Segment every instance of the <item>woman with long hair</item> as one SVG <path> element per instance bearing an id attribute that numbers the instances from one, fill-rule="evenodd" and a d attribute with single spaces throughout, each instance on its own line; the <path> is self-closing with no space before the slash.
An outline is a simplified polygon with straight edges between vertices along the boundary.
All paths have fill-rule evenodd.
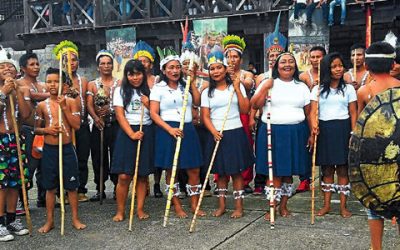
<path id="1" fill-rule="evenodd" d="M 350 132 L 355 128 L 357 116 L 357 96 L 354 87 L 350 84 L 346 84 L 343 78 L 345 68 L 342 57 L 339 53 L 334 52 L 327 55 L 321 62 L 321 80 L 320 88 L 317 86 L 312 89 L 311 98 L 311 115 L 314 133 L 318 133 L 317 150 L 317 156 L 316 161 L 318 166 L 320 166 L 323 174 L 323 180 L 321 184 L 324 195 L 324 207 L 317 212 L 317 216 L 323 216 L 330 212 L 330 202 L 332 193 L 337 191 L 340 195 L 340 213 L 342 217 L 347 218 L 351 216 L 351 212 L 346 207 L 346 203 L 347 197 L 350 193 L 350 188 L 348 176 L 348 148 L 350 136 Z M 338 179 L 338 184 L 334 184 L 334 173 L 336 172 Z M 316 112 L 318 107 L 318 122 L 316 119 Z M 318 99 L 318 92 L 321 92 Z"/>
<path id="2" fill-rule="evenodd" d="M 218 174 L 217 189 L 219 201 L 219 207 L 212 215 L 218 217 L 225 213 L 225 203 L 229 178 L 232 177 L 233 181 L 233 194 L 235 202 L 235 209 L 230 218 L 239 218 L 243 216 L 244 181 L 241 173 L 250 165 L 254 163 L 252 148 L 246 135 L 240 119 L 240 114 L 247 114 L 250 108 L 249 103 L 244 86 L 240 84 L 240 80 L 237 76 L 233 81 L 228 73 L 227 66 L 224 62 L 224 57 L 222 53 L 217 51 L 210 54 L 208 63 L 210 79 L 209 87 L 203 90 L 201 98 L 201 116 L 204 124 L 210 133 L 209 134 L 207 146 L 205 151 L 206 165 L 209 165 L 214 146 L 216 141 L 221 141 L 213 166 L 212 172 Z M 225 115 L 228 109 L 229 109 L 224 128 L 223 134 L 220 132 L 224 121 Z M 234 91 L 233 98 L 229 108 L 229 102 L 232 91 Z"/>
<path id="3" fill-rule="evenodd" d="M 299 73 L 294 56 L 290 53 L 283 53 L 278 56 L 272 70 L 272 78 L 267 80 L 257 88 L 256 92 L 251 101 L 251 105 L 255 109 L 263 108 L 261 120 L 256 142 L 256 170 L 258 174 L 268 175 L 268 161 L 272 160 L 273 164 L 273 180 L 275 201 L 280 201 L 279 211 L 281 216 L 286 217 L 291 216 L 287 206 L 288 199 L 293 195 L 293 175 L 304 175 L 310 171 L 311 162 L 310 154 L 307 147 L 314 144 L 309 129 L 310 92 L 306 84 L 299 80 Z M 267 159 L 267 124 L 268 116 L 266 99 L 269 91 L 271 95 L 271 105 L 270 116 L 272 135 L 272 159 Z M 266 186 L 267 196 L 271 195 L 269 188 L 269 182 Z M 269 220 L 269 213 L 267 213 L 264 219 Z"/>
<path id="4" fill-rule="evenodd" d="M 142 141 L 141 145 L 138 175 L 136 190 L 137 204 L 137 215 L 139 219 L 146 219 L 150 216 L 144 210 L 144 205 L 147 189 L 147 181 L 148 175 L 154 172 L 154 161 L 153 157 L 154 153 L 154 134 L 149 109 L 149 99 L 150 91 L 147 82 L 145 69 L 141 62 L 137 60 L 129 60 L 125 66 L 121 86 L 115 89 L 113 102 L 117 120 L 120 126 L 117 136 L 112 162 L 111 173 L 118 174 L 118 183 L 116 188 L 117 208 L 116 214 L 112 219 L 117 222 L 124 220 L 125 214 L 125 205 L 131 180 L 134 173 L 135 163 L 138 141 Z M 143 120 L 141 120 L 142 105 L 144 107 Z M 138 130 L 142 121 L 143 126 L 142 131 Z"/>
<path id="5" fill-rule="evenodd" d="M 203 163 L 200 142 L 192 122 L 192 105 L 198 106 L 200 103 L 200 93 L 196 86 L 194 81 L 187 83 L 183 82 L 181 64 L 177 55 L 169 51 L 167 56 L 161 60 L 160 67 L 161 72 L 160 79 L 161 81 L 152 88 L 150 99 L 150 109 L 151 117 L 157 126 L 156 130 L 155 159 L 155 167 L 166 170 L 167 174 L 166 179 L 168 191 L 172 172 L 173 159 L 177 137 L 182 137 L 182 142 L 179 154 L 178 165 L 179 170 L 186 170 L 188 177 L 188 183 L 186 186 L 186 190 L 191 199 L 191 211 L 194 212 L 196 208 L 201 188 L 200 179 L 200 167 Z M 188 216 L 183 209 L 178 197 L 180 193 L 179 182 L 172 183 L 174 192 L 172 200 L 176 215 L 180 218 L 184 218 Z M 184 91 L 186 84 L 190 84 L 190 91 L 186 108 L 184 130 L 179 129 L 179 125 L 183 111 L 183 105 Z M 205 216 L 204 211 L 199 211 L 198 216 Z"/>

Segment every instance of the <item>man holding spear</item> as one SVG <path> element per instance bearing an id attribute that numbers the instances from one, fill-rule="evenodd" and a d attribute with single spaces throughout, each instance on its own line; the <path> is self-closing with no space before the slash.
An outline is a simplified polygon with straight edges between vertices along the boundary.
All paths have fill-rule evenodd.
<path id="1" fill-rule="evenodd" d="M 110 51 L 102 50 L 97 53 L 96 60 L 100 77 L 89 83 L 87 94 L 87 108 L 89 113 L 94 120 L 94 124 L 91 135 L 91 151 L 94 175 L 97 193 L 89 201 L 102 201 L 106 196 L 104 192 L 104 183 L 108 178 L 109 174 L 111 180 L 114 184 L 116 186 L 118 179 L 117 175 L 110 174 L 110 162 L 114 147 L 114 141 L 116 137 L 118 128 L 118 124 L 115 118 L 113 109 L 112 96 L 118 84 L 118 80 L 112 76 L 114 55 Z M 101 145 L 103 146 L 103 150 L 101 150 Z M 110 150 L 110 157 L 108 153 Z"/>
<path id="2" fill-rule="evenodd" d="M 27 170 L 26 161 L 22 162 L 23 157 L 25 160 L 25 152 L 21 150 L 20 145 L 24 145 L 24 138 L 16 138 L 19 134 L 15 114 L 18 109 L 18 117 L 22 120 L 27 119 L 29 115 L 29 108 L 26 104 L 20 91 L 16 91 L 16 84 L 15 79 L 17 71 L 17 64 L 12 60 L 8 58 L 0 58 L 0 112 L 2 117 L 0 120 L 0 196 L 0 241 L 9 241 L 14 239 L 14 236 L 9 233 L 11 232 L 17 235 L 27 235 L 29 232 L 16 217 L 16 208 L 18 197 L 18 192 L 19 188 L 23 187 L 24 203 L 29 226 L 31 229 L 30 217 L 26 195 L 25 184 L 27 180 L 28 171 Z M 14 99 L 16 105 L 14 107 Z"/>

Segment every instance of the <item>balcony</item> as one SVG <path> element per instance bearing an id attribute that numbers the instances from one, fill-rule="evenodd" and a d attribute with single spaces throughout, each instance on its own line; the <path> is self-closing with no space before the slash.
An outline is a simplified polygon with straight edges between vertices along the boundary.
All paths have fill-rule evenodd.
<path id="1" fill-rule="evenodd" d="M 178 21 L 183 19 L 187 16 L 197 19 L 202 18 L 209 18 L 244 15 L 259 15 L 266 12 L 283 8 L 287 9 L 288 5 L 291 1 L 287 0 L 67 0 L 24 0 L 24 20 L 25 34 L 34 33 L 45 33 L 45 32 L 94 28 L 127 25 Z"/>

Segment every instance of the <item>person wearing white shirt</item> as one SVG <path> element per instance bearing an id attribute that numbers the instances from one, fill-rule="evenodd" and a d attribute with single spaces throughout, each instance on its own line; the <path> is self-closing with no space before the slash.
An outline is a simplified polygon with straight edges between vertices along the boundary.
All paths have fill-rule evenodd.
<path id="1" fill-rule="evenodd" d="M 219 201 L 219 208 L 212 215 L 218 217 L 225 213 L 225 202 L 230 175 L 233 180 L 233 194 L 235 201 L 235 209 L 231 215 L 231 218 L 238 218 L 243 216 L 244 180 L 241 173 L 254 163 L 252 149 L 249 142 L 240 119 L 240 114 L 247 114 L 250 108 L 249 103 L 244 86 L 240 82 L 240 78 L 233 75 L 234 81 L 230 78 L 226 64 L 224 64 L 224 57 L 221 52 L 217 51 L 209 54 L 209 70 L 210 78 L 209 87 L 203 90 L 201 97 L 201 116 L 204 124 L 210 133 L 209 134 L 207 146 L 205 151 L 206 165 L 210 164 L 216 141 L 221 141 L 212 168 L 212 172 L 218 175 L 217 186 Z M 230 97 L 233 92 L 232 103 L 228 107 Z M 220 132 L 224 125 L 223 133 Z M 226 113 L 227 114 L 226 121 L 224 122 Z M 229 113 L 226 112 L 229 108 Z"/>
<path id="2" fill-rule="evenodd" d="M 310 171 L 311 161 L 311 156 L 307 148 L 309 145 L 313 145 L 313 139 L 308 128 L 310 103 L 310 92 L 306 84 L 299 80 L 299 74 L 295 58 L 291 53 L 286 52 L 279 55 L 275 64 L 272 70 L 272 78 L 265 81 L 257 90 L 251 101 L 252 108 L 256 109 L 263 108 L 263 114 L 261 118 L 262 122 L 259 128 L 256 141 L 256 172 L 267 176 L 268 172 L 267 162 L 272 159 L 267 159 L 267 119 L 266 100 L 268 91 L 270 90 L 271 96 L 271 111 L 270 119 L 272 126 L 272 144 L 273 178 L 275 190 L 275 200 L 280 200 L 279 212 L 283 217 L 287 217 L 291 214 L 287 208 L 288 199 L 293 195 L 293 175 L 305 175 Z M 269 183 L 267 183 L 266 188 L 267 196 L 269 193 Z M 270 215 L 267 213 L 264 219 L 269 220 Z"/>
<path id="3" fill-rule="evenodd" d="M 188 194 L 191 198 L 191 210 L 194 214 L 197 204 L 201 188 L 200 179 L 200 166 L 203 165 L 203 161 L 200 143 L 198 136 L 192 123 L 192 104 L 198 106 L 200 103 L 200 94 L 194 81 L 187 83 L 183 82 L 181 64 L 177 55 L 169 55 L 161 60 L 160 67 L 161 71 L 160 80 L 152 89 L 150 97 L 150 111 L 151 117 L 156 125 L 155 163 L 155 167 L 166 170 L 167 189 L 168 190 L 172 172 L 173 158 L 176 146 L 176 141 L 177 137 L 182 137 L 182 140 L 179 154 L 178 165 L 179 170 L 186 170 L 188 175 L 188 181 L 187 190 Z M 180 193 L 179 182 L 174 182 L 174 195 L 172 199 L 176 215 L 180 218 L 186 218 L 187 216 L 181 205 L 180 201 L 178 197 Z M 186 84 L 190 84 L 190 91 L 184 117 L 184 130 L 179 129 L 179 125 L 183 114 L 183 106 L 184 90 Z M 206 216 L 205 212 L 199 211 L 197 216 Z"/>
<path id="4" fill-rule="evenodd" d="M 125 66 L 121 86 L 116 88 L 113 95 L 113 104 L 117 120 L 120 126 L 115 142 L 115 148 L 112 160 L 111 173 L 118 174 L 118 183 L 116 189 L 117 211 L 112 220 L 118 222 L 124 220 L 125 214 L 125 206 L 131 180 L 134 173 L 135 163 L 138 141 L 142 140 L 140 153 L 136 194 L 137 200 L 137 215 L 139 219 L 146 219 L 150 216 L 144 210 L 144 203 L 147 191 L 147 179 L 150 174 L 154 172 L 154 130 L 152 126 L 149 109 L 149 99 L 150 91 L 147 83 L 147 79 L 145 69 L 141 62 L 137 60 L 129 60 Z M 141 121 L 143 125 L 142 131 L 140 131 L 140 125 Z M 143 119 L 140 117 L 143 109 Z"/>
<path id="5" fill-rule="evenodd" d="M 357 116 L 357 96 L 354 87 L 350 84 L 346 84 L 343 78 L 344 72 L 343 59 L 339 53 L 330 53 L 321 62 L 321 87 L 315 86 L 312 91 L 311 98 L 311 115 L 313 127 L 313 133 L 318 133 L 317 150 L 317 156 L 316 161 L 317 165 L 322 167 L 323 179 L 321 186 L 324 193 L 324 207 L 317 212 L 317 216 L 323 216 L 330 212 L 330 203 L 332 192 L 336 192 L 340 194 L 340 213 L 342 217 L 347 218 L 351 216 L 351 212 L 346 207 L 347 196 L 350 194 L 350 190 L 348 174 L 348 148 L 350 136 L 350 132 L 355 128 Z M 338 179 L 338 186 L 334 182 L 334 173 L 336 172 Z M 318 107 L 318 121 L 316 113 Z M 321 92 L 318 99 L 318 91 Z"/>

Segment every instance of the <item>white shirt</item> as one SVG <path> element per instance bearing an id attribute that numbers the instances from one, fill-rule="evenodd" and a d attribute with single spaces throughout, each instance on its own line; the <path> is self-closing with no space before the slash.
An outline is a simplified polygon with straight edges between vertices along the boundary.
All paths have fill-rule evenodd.
<path id="1" fill-rule="evenodd" d="M 273 86 L 271 90 L 271 124 L 297 124 L 305 120 L 304 106 L 308 105 L 310 102 L 310 92 L 306 84 L 299 82 L 295 83 L 293 79 L 291 82 L 284 82 L 278 78 L 273 81 Z M 264 105 L 261 120 L 265 123 L 267 122 L 267 100 Z M 262 89 L 261 85 L 257 88 L 256 93 Z"/>
<path id="2" fill-rule="evenodd" d="M 153 86 L 150 96 L 150 101 L 156 101 L 160 103 L 160 117 L 165 121 L 180 122 L 181 118 L 182 111 L 184 90 L 184 86 L 179 84 L 177 89 L 170 88 L 165 81 L 161 81 Z M 192 114 L 191 110 L 192 102 L 192 97 L 190 92 L 188 96 L 188 101 L 185 114 L 185 123 L 192 122 Z"/>
<path id="3" fill-rule="evenodd" d="M 126 109 L 124 109 L 125 113 L 125 117 L 130 125 L 140 125 L 141 113 L 142 102 L 140 97 L 135 90 L 133 93 L 131 100 Z M 121 94 L 121 87 L 117 87 L 114 91 L 113 99 L 113 103 L 114 107 L 124 107 L 123 104 L 123 98 Z M 145 107 L 144 106 L 143 125 L 150 125 L 152 122 L 149 110 Z"/>
<path id="4" fill-rule="evenodd" d="M 337 89 L 330 88 L 330 93 L 326 98 L 326 93 L 320 95 L 319 102 L 319 119 L 324 121 L 333 120 L 343 120 L 349 118 L 349 108 L 348 110 L 349 103 L 357 101 L 357 97 L 356 92 L 354 88 L 351 84 L 346 84 L 345 88 L 343 89 L 343 93 L 337 91 Z M 311 96 L 311 100 L 317 101 L 317 96 L 318 86 L 316 86 L 312 89 Z"/>
<path id="5" fill-rule="evenodd" d="M 220 131 L 222 127 L 223 120 L 227 110 L 230 96 L 234 88 L 232 84 L 229 87 L 223 90 L 214 89 L 212 97 L 208 97 L 209 88 L 204 89 L 201 95 L 201 107 L 210 108 L 210 117 L 213 124 L 216 130 Z M 234 94 L 228 115 L 225 125 L 224 130 L 230 130 L 242 127 L 242 124 L 240 119 L 240 115 L 238 99 L 236 94 Z M 246 91 L 243 85 L 240 83 L 240 90 L 243 96 L 246 98 Z"/>

